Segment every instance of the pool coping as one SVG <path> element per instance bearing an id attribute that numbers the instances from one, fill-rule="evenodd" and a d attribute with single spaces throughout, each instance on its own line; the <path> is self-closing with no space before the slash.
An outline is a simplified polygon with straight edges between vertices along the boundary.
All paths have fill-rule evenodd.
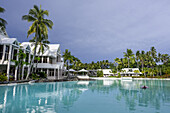
<path id="1" fill-rule="evenodd" d="M 100 80 L 122 80 L 122 78 L 116 78 L 102 77 L 90 77 L 91 79 Z M 170 78 L 132 78 L 132 80 L 170 80 Z"/>

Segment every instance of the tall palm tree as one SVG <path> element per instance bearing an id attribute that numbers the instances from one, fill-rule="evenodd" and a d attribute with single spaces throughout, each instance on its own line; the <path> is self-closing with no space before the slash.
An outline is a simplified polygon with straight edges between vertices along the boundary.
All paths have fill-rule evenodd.
<path id="1" fill-rule="evenodd" d="M 167 63 L 170 57 L 168 54 L 162 54 L 162 61 L 165 65 Z"/>
<path id="2" fill-rule="evenodd" d="M 50 43 L 48 40 L 48 36 L 46 36 L 42 35 L 41 38 L 39 38 L 37 45 L 39 46 L 37 54 L 38 54 L 38 58 L 40 55 L 41 53 L 42 55 L 46 52 L 44 51 L 47 51 L 49 48 L 48 44 Z M 35 37 L 28 42 L 30 42 L 34 44 L 35 46 L 36 41 L 35 43 L 36 38 Z M 38 59 L 35 67 L 35 71 L 37 69 L 38 61 Z M 35 47 L 34 48 L 35 50 Z"/>
<path id="3" fill-rule="evenodd" d="M 27 20 L 28 22 L 32 22 L 32 24 L 29 29 L 27 33 L 27 37 L 28 37 L 32 34 L 34 33 L 35 35 L 35 47 L 32 60 L 31 61 L 27 75 L 26 79 L 28 79 L 30 72 L 31 69 L 34 64 L 35 54 L 36 56 L 37 47 L 39 39 L 40 38 L 41 38 L 43 34 L 44 36 L 48 35 L 48 28 L 52 29 L 53 23 L 51 20 L 47 19 L 44 18 L 45 14 L 47 17 L 49 14 L 50 13 L 46 10 L 42 10 L 40 5 L 40 8 L 37 7 L 39 6 L 34 5 L 34 8 L 29 10 L 29 11 L 28 15 L 26 15 L 22 16 L 23 21 L 24 20 Z"/>
<path id="4" fill-rule="evenodd" d="M 118 71 L 118 67 L 120 63 L 121 65 L 121 60 L 118 58 L 117 58 L 114 60 L 117 64 L 116 69 L 117 67 L 117 73 Z"/>
<path id="5" fill-rule="evenodd" d="M 161 62 L 161 55 L 162 57 L 161 53 L 158 53 L 157 62 Z M 160 71 L 160 77 L 162 75 L 161 68 L 160 66 L 159 73 Z"/>
<path id="6" fill-rule="evenodd" d="M 67 51 L 69 50 L 67 48 L 63 54 L 64 62 L 66 67 L 68 71 L 68 78 L 69 76 L 69 64 L 73 63 L 73 55 L 72 57 L 71 52 Z"/>
<path id="7" fill-rule="evenodd" d="M 0 27 L 2 27 L 6 28 L 6 24 L 7 24 L 6 20 L 5 20 L 2 18 L 0 18 Z M 0 13 L 4 13 L 5 11 L 5 9 L 1 7 L 0 8 Z"/>
<path id="8" fill-rule="evenodd" d="M 157 53 L 155 48 L 153 47 L 152 46 L 150 52 L 151 50 L 151 55 L 155 60 L 157 56 L 156 53 Z"/>
<path id="9" fill-rule="evenodd" d="M 145 51 L 141 51 L 140 57 L 140 61 L 142 66 L 142 71 L 144 71 L 144 67 L 145 57 Z"/>
<path id="10" fill-rule="evenodd" d="M 139 62 L 138 61 L 140 57 L 140 51 L 137 51 L 136 54 L 136 58 L 137 66 L 139 69 Z"/>
<path id="11" fill-rule="evenodd" d="M 129 62 L 130 58 L 134 56 L 134 55 L 131 49 L 127 49 L 127 52 L 124 52 L 124 57 L 128 59 L 128 69 L 129 67 Z"/>

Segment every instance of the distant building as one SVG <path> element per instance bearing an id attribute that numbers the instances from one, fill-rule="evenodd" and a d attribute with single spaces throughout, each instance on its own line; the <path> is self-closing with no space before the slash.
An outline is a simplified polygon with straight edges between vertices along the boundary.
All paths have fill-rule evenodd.
<path id="1" fill-rule="evenodd" d="M 98 69 L 103 71 L 103 77 L 114 76 L 114 74 L 113 74 L 111 69 Z"/>
<path id="2" fill-rule="evenodd" d="M 122 77 L 123 76 L 140 76 L 142 74 L 138 68 L 123 68 L 120 73 Z"/>
<path id="3" fill-rule="evenodd" d="M 18 76 L 18 66 L 15 66 L 15 62 L 12 60 L 17 60 L 19 59 L 17 55 L 15 54 L 19 53 L 19 49 L 23 49 L 21 50 L 26 54 L 26 58 L 24 60 L 29 63 L 31 62 L 31 60 L 33 53 L 34 46 L 32 43 L 28 42 L 24 42 L 20 45 L 16 38 L 9 38 L 7 33 L 6 33 L 5 29 L 1 28 L 0 29 L 0 72 L 8 74 L 7 75 L 9 81 L 9 75 L 14 76 L 15 80 L 17 80 Z M 62 74 L 64 67 L 64 63 L 62 60 L 61 55 L 60 44 L 48 44 L 49 48 L 45 48 L 44 53 L 45 54 L 40 53 L 39 56 L 36 52 L 36 56 L 40 57 L 40 61 L 38 61 L 38 64 L 36 65 L 37 61 L 34 62 L 34 70 L 36 66 L 38 67 L 36 71 L 44 72 L 47 74 L 47 78 L 50 79 L 58 79 L 62 78 Z M 24 75 L 26 76 L 29 66 L 30 65 L 24 65 L 22 69 L 22 75 Z M 38 45 L 37 50 L 38 52 L 39 47 Z"/>

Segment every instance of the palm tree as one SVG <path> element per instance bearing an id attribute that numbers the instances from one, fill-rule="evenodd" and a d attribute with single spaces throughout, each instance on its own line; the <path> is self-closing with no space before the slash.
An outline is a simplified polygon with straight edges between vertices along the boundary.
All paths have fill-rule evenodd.
<path id="1" fill-rule="evenodd" d="M 157 62 L 161 62 L 161 57 L 162 57 L 161 53 L 158 53 Z M 160 69 L 160 77 L 162 75 L 161 68 Z"/>
<path id="2" fill-rule="evenodd" d="M 27 37 L 28 37 L 32 34 L 34 33 L 35 35 L 35 47 L 32 60 L 31 61 L 27 75 L 26 79 L 28 79 L 30 72 L 31 69 L 34 64 L 32 63 L 34 63 L 34 59 L 36 54 L 38 42 L 39 40 L 42 36 L 42 35 L 47 36 L 48 36 L 48 28 L 52 29 L 53 23 L 51 20 L 47 19 L 44 18 L 45 14 L 47 17 L 49 14 L 50 13 L 46 10 L 42 10 L 40 5 L 40 8 L 37 7 L 39 6 L 34 5 L 34 8 L 29 10 L 29 11 L 28 15 L 24 15 L 22 18 L 23 20 L 27 20 L 28 22 L 32 22 L 32 24 L 29 29 L 27 33 Z"/>
<path id="3" fill-rule="evenodd" d="M 19 76 L 18 74 L 18 80 L 20 80 L 21 78 L 21 71 L 24 65 L 28 65 L 28 62 L 25 62 L 24 59 L 26 58 L 26 54 L 24 53 L 22 49 L 19 49 L 19 53 L 15 54 L 16 57 L 17 55 L 19 59 L 17 60 L 11 60 L 15 62 L 15 67 L 18 66 L 19 67 L 18 69 L 19 73 L 18 71 Z M 22 76 L 22 81 L 24 77 L 24 76 L 23 74 Z"/>
<path id="4" fill-rule="evenodd" d="M 169 59 L 170 58 L 168 54 L 162 54 L 162 61 L 165 65 L 168 61 Z"/>
<path id="5" fill-rule="evenodd" d="M 39 45 L 38 52 L 37 51 L 38 57 L 39 58 L 40 54 L 44 55 L 43 54 L 46 52 L 44 51 L 49 49 L 49 46 L 47 44 L 51 43 L 48 41 L 48 36 L 46 36 L 42 35 L 41 38 L 39 38 L 37 45 Z M 36 41 L 35 37 L 28 42 L 30 42 L 34 44 L 35 46 L 35 39 Z M 38 59 L 36 64 L 35 71 L 37 69 L 38 61 Z M 35 47 L 34 48 L 35 50 Z"/>
<path id="6" fill-rule="evenodd" d="M 118 58 L 117 58 L 114 60 L 117 64 L 116 69 L 117 67 L 117 73 L 118 71 L 118 67 L 120 63 L 121 65 L 121 60 Z"/>
<path id="7" fill-rule="evenodd" d="M 128 59 L 128 69 L 129 67 L 129 62 L 130 58 L 134 56 L 134 55 L 131 49 L 127 49 L 127 52 L 124 52 L 124 57 Z"/>
<path id="8" fill-rule="evenodd" d="M 73 62 L 73 55 L 72 57 L 71 52 L 67 51 L 69 50 L 67 48 L 63 54 L 64 61 L 66 68 L 67 66 L 68 74 L 68 78 L 69 76 L 69 64 L 72 64 Z"/>
<path id="9" fill-rule="evenodd" d="M 142 71 L 145 71 L 143 70 L 144 68 L 145 56 L 145 51 L 142 51 L 140 55 L 140 61 L 142 65 Z"/>
<path id="10" fill-rule="evenodd" d="M 6 28 L 6 24 L 7 24 L 6 20 L 5 20 L 1 18 L 0 19 L 0 27 L 2 27 Z M 1 7 L 0 8 L 0 13 L 4 13 L 5 11 L 5 9 Z"/>
<path id="11" fill-rule="evenodd" d="M 139 69 L 139 62 L 138 61 L 140 57 L 140 51 L 137 51 L 136 54 L 136 58 L 137 66 Z"/>
<path id="12" fill-rule="evenodd" d="M 155 48 L 153 47 L 152 46 L 150 52 L 151 50 L 151 55 L 155 60 L 157 56 L 156 53 L 157 53 Z"/>

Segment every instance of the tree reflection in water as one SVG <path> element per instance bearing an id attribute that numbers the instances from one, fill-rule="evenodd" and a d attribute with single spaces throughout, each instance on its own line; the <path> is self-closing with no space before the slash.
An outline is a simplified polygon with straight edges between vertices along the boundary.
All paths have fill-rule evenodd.
<path id="1" fill-rule="evenodd" d="M 27 84 L 8 86 L 0 86 L 0 112 L 15 112 L 19 113 L 26 112 L 59 112 L 57 113 L 69 112 L 71 108 L 75 108 L 75 103 L 84 97 L 86 101 L 90 96 L 94 94 L 99 101 L 102 95 L 106 95 L 105 98 L 109 98 L 108 101 L 113 104 L 117 102 L 120 107 L 119 102 L 124 104 L 130 111 L 135 111 L 142 108 L 153 108 L 159 111 L 163 104 L 165 106 L 170 106 L 170 82 L 165 80 L 149 80 L 141 81 L 143 80 L 136 81 L 138 80 L 132 81 L 110 80 L 100 80 L 96 81 L 81 81 L 67 82 L 47 83 L 43 83 Z M 144 85 L 148 86 L 149 88 L 145 90 L 140 87 Z M 91 95 L 87 97 L 83 96 L 82 97 L 83 93 Z M 100 102 L 96 101 L 96 105 Z M 107 106 L 113 106 L 108 104 Z M 113 108 L 114 110 L 117 108 Z"/>

